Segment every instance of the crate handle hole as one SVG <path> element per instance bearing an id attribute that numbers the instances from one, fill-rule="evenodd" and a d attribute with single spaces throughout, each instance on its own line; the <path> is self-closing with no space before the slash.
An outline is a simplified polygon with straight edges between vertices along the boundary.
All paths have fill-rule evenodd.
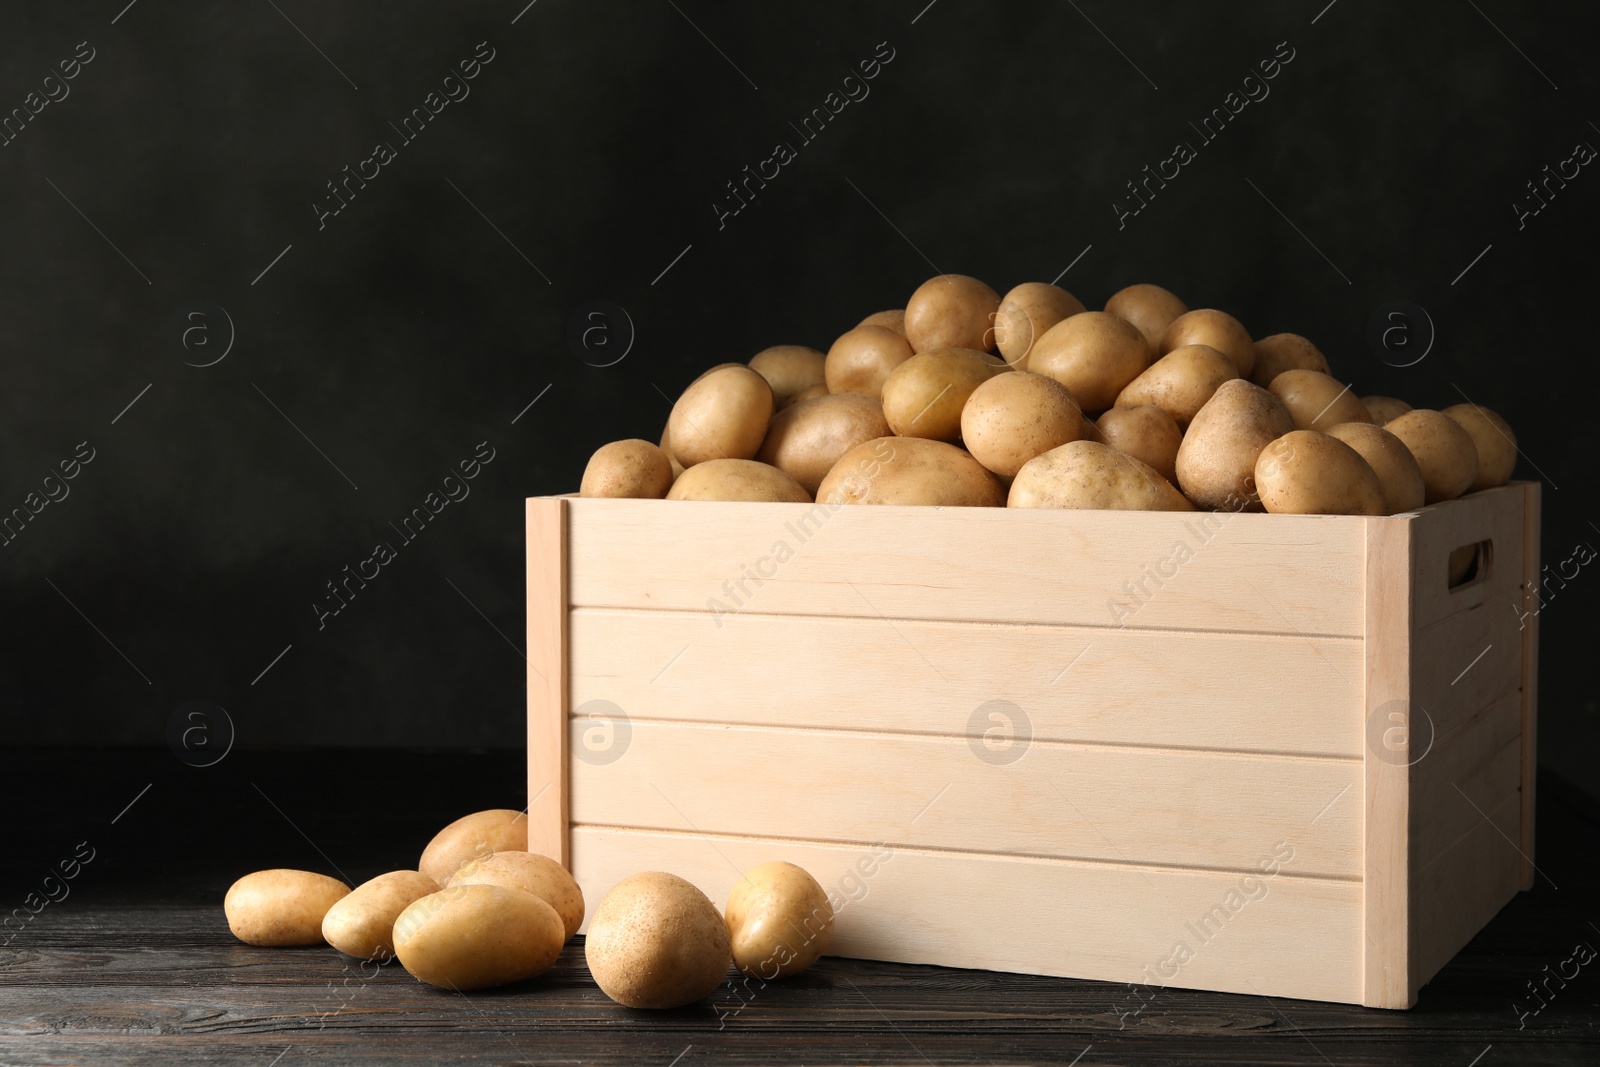
<path id="1" fill-rule="evenodd" d="M 1449 554 L 1447 570 L 1448 589 L 1453 592 L 1486 581 L 1493 568 L 1493 544 L 1490 539 L 1459 546 Z"/>

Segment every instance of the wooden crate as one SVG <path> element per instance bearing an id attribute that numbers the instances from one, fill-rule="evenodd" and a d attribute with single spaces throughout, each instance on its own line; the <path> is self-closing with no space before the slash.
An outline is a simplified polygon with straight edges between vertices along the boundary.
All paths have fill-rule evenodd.
<path id="1" fill-rule="evenodd" d="M 670 870 L 696 883 L 720 906 L 741 869 L 778 857 L 806 866 L 837 900 L 833 955 L 1401 1007 L 1533 876 L 1539 486 L 1516 483 L 1404 515 L 1382 518 L 894 507 L 536 498 L 527 502 L 530 846 L 568 863 L 593 909 L 619 879 L 641 870 Z M 1472 579 L 1449 588 L 1447 555 L 1461 545 L 1482 544 Z"/>

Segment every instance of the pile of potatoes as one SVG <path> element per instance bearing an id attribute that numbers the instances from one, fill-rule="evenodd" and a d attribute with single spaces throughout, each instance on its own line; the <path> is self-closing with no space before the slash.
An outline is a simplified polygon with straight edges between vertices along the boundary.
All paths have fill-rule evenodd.
<path id="1" fill-rule="evenodd" d="M 723 363 L 703 373 L 678 397 L 658 445 L 638 438 L 606 444 L 593 454 L 582 478 L 580 496 L 711 500 L 1161 510 L 1214 510 L 1378 516 L 1404 512 L 1507 482 L 1517 459 L 1515 436 L 1499 414 L 1471 403 L 1429 411 L 1383 396 L 1359 397 L 1331 373 L 1326 356 L 1307 338 L 1284 332 L 1255 340 L 1238 320 L 1218 309 L 1190 309 L 1173 293 L 1150 283 L 1122 288 L 1097 312 L 1052 283 L 1024 282 L 1002 296 L 978 279 L 954 274 L 932 278 L 913 291 L 904 309 L 874 313 L 836 339 L 826 353 L 796 344 L 766 348 L 745 364 Z"/>
<path id="2" fill-rule="evenodd" d="M 242 941 L 259 947 L 328 944 L 351 957 L 385 963 L 395 959 L 421 982 L 457 992 L 528 980 L 548 970 L 584 922 L 584 896 L 570 873 L 552 858 L 527 851 L 527 822 L 523 813 L 497 809 L 464 816 L 438 832 L 423 852 L 416 869 L 390 871 L 351 889 L 340 880 L 311 871 L 272 868 L 245 875 L 230 887 L 223 906 L 231 931 Z M 585 942 L 586 963 L 600 988 L 617 1003 L 636 1008 L 674 1008 L 705 997 L 721 986 L 731 961 L 744 975 L 767 982 L 806 970 L 826 951 L 835 915 L 827 894 L 807 871 L 791 863 L 776 861 L 758 865 L 740 877 L 722 913 L 694 884 L 666 872 L 644 872 L 625 879 L 607 893 L 591 919 Z"/>

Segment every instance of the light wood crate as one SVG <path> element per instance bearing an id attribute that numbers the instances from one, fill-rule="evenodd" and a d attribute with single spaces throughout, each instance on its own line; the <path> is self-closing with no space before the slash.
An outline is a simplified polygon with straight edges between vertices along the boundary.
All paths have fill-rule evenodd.
<path id="1" fill-rule="evenodd" d="M 1540 488 L 1516 483 L 1403 515 L 1381 518 L 649 501 L 547 497 L 527 500 L 530 847 L 566 862 L 584 889 L 589 913 L 617 881 L 640 870 L 669 870 L 699 885 L 720 908 L 741 870 L 773 858 L 800 863 L 841 901 L 831 955 L 1401 1007 L 1519 890 L 1532 885 Z M 1473 579 L 1449 589 L 1446 557 L 1457 546 L 1485 543 Z"/>

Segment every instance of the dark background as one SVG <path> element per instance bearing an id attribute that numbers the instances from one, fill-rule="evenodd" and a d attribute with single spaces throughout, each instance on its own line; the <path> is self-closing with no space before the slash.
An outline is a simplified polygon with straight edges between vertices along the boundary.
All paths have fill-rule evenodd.
<path id="1" fill-rule="evenodd" d="M 0 155 L 0 514 L 8 514 L 85 440 L 96 457 L 1 553 L 5 743 L 161 745 L 173 710 L 193 699 L 227 708 L 240 745 L 520 746 L 524 720 L 522 498 L 575 489 L 588 453 L 612 438 L 658 435 L 673 397 L 699 369 L 787 341 L 825 347 L 866 313 L 899 305 L 934 269 L 979 275 L 997 288 L 1056 277 L 1093 308 L 1123 284 L 1148 280 L 1236 315 L 1258 336 L 1287 329 L 1312 337 L 1355 389 L 1440 408 L 1468 397 L 1502 411 L 1521 437 L 1520 477 L 1545 479 L 1544 558 L 1557 564 L 1582 540 L 1598 546 L 1591 314 L 1600 177 L 1590 165 L 1520 230 L 1512 203 L 1581 141 L 1598 145 L 1593 5 L 1298 3 L 1002 4 L 952 0 L 805 5 L 497 0 L 481 4 L 108 1 L 8 4 L 0 28 L 0 112 L 9 113 L 86 39 L 96 56 Z M 1592 662 L 1600 578 L 1588 567 L 1547 602 L 1543 622 L 1541 761 L 1587 784 L 1599 741 Z M 496 458 L 348 607 L 319 630 L 313 602 L 485 440 Z M 1420 364 L 1389 367 L 1365 337 L 1374 310 L 1399 299 L 1424 308 L 1437 336 Z M 485 40 L 495 59 L 410 145 L 389 130 Z M 1286 40 L 1295 58 L 1211 145 L 1189 130 Z M 886 40 L 895 58 L 812 144 L 790 129 Z M 1200 148 L 1197 159 L 1120 231 L 1111 202 L 1182 138 Z M 780 139 L 800 150 L 750 207 L 719 226 L 712 204 Z M 383 139 L 399 156 L 320 232 L 313 205 Z M 613 348 L 588 352 L 568 339 L 574 309 L 597 299 L 625 308 L 637 338 L 614 366 L 627 326 L 612 314 Z M 201 323 L 186 349 L 174 322 Z"/>

